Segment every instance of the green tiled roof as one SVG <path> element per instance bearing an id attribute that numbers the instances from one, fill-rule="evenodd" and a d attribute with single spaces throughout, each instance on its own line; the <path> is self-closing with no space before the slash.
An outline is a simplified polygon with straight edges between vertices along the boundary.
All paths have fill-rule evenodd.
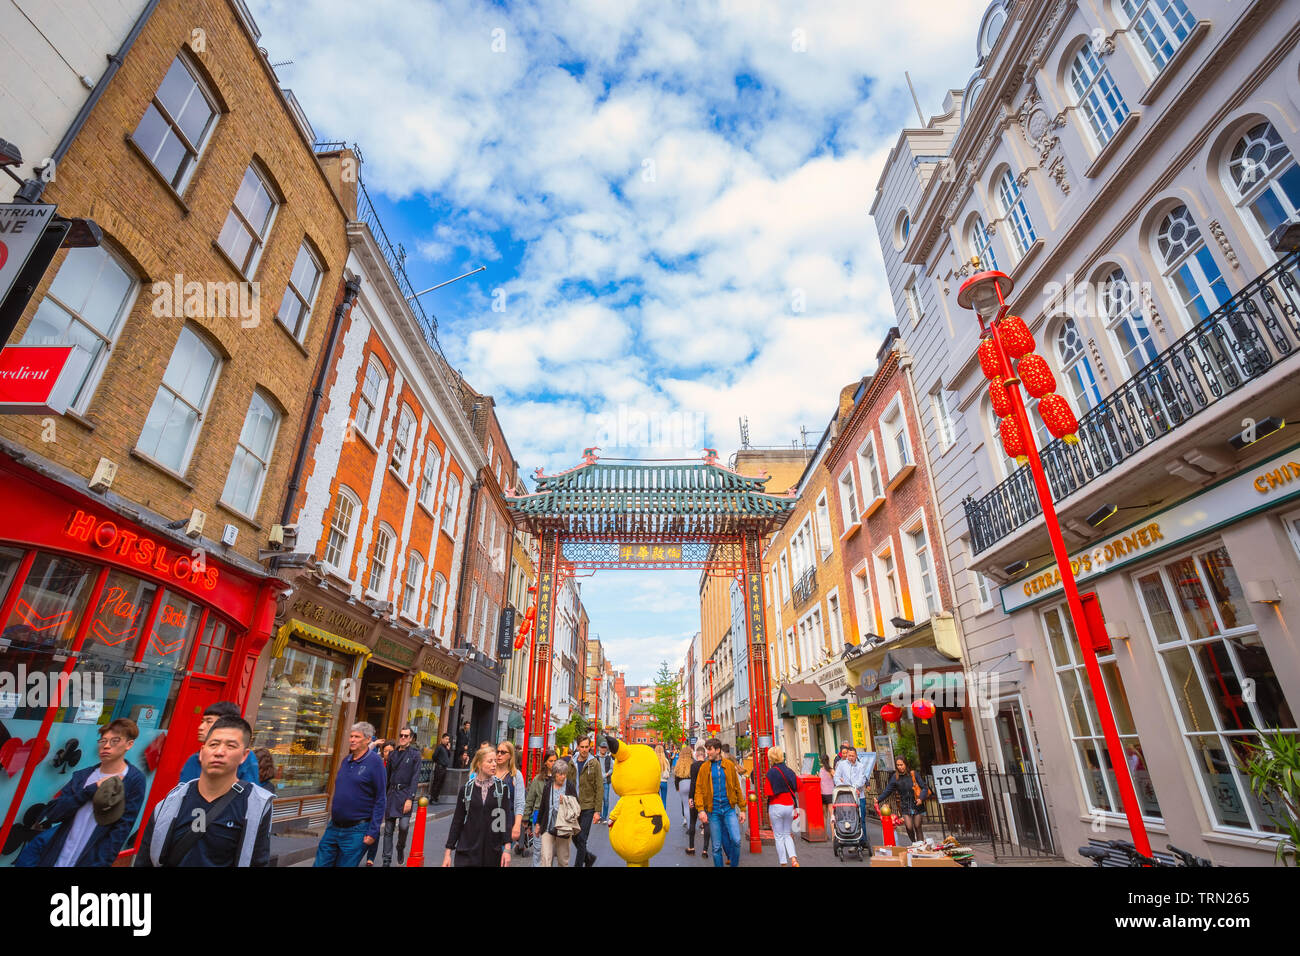
<path id="1" fill-rule="evenodd" d="M 535 532 L 550 526 L 572 534 L 611 535 L 687 535 L 727 534 L 750 530 L 767 533 L 780 527 L 794 507 L 796 498 L 765 492 L 766 477 L 745 476 L 708 461 L 695 464 L 613 464 L 590 462 L 553 476 L 539 475 L 534 494 L 506 498 L 506 503 L 520 524 Z"/>

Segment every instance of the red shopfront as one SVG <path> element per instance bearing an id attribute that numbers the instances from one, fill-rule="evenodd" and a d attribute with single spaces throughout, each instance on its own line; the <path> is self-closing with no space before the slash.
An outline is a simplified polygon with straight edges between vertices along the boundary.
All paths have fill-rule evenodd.
<path id="1" fill-rule="evenodd" d="M 201 713 L 209 703 L 227 698 L 245 707 L 254 665 L 273 625 L 276 595 L 287 586 L 275 578 L 242 570 L 193 544 L 140 524 L 91 496 L 0 456 L 0 640 L 0 674 L 6 677 L 0 697 L 0 862 L 12 862 L 31 833 L 27 827 L 74 771 L 95 762 L 99 727 L 124 716 L 137 722 L 141 732 L 127 759 L 147 775 L 148 795 L 141 821 L 176 782 L 183 762 L 197 749 L 196 732 Z M 126 851 L 133 850 L 142 829 L 139 819 Z"/>

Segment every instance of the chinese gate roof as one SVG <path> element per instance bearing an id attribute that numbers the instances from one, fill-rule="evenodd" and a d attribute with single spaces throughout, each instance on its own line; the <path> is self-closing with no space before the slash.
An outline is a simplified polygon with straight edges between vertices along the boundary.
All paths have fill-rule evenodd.
<path id="1" fill-rule="evenodd" d="M 795 498 L 764 491 L 768 476 L 744 476 L 718 463 L 714 452 L 698 463 L 611 464 L 598 461 L 589 449 L 583 464 L 553 476 L 537 474 L 537 490 L 532 494 L 506 497 L 506 503 L 517 523 L 533 533 L 551 529 L 574 537 L 722 537 L 747 533 L 767 534 L 781 527 L 796 504 Z"/>

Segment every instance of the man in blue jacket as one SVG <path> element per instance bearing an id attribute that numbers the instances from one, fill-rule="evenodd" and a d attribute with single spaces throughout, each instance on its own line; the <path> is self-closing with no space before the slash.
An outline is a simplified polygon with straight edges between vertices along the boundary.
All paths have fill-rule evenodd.
<path id="1" fill-rule="evenodd" d="M 216 701 L 204 711 L 198 727 L 197 739 L 201 749 L 206 739 L 209 731 L 218 719 L 226 717 L 243 719 L 240 709 L 233 701 Z M 238 767 L 237 779 L 256 785 L 260 783 L 260 763 L 250 748 L 248 755 Z M 201 771 L 199 754 L 197 750 L 184 764 L 180 773 L 178 782 L 183 783 L 198 779 Z"/>
<path id="2" fill-rule="evenodd" d="M 367 847 L 379 839 L 386 803 L 387 778 L 383 759 L 368 746 L 376 733 L 372 724 L 359 722 L 352 726 L 349 737 L 349 754 L 342 762 L 337 773 L 331 811 L 331 820 L 318 846 L 314 867 L 355 867 L 359 865 Z"/>
<path id="3" fill-rule="evenodd" d="M 391 866 L 393 858 L 393 835 L 396 828 L 398 865 L 405 859 L 411 812 L 418 783 L 422 752 L 416 742 L 414 729 L 408 725 L 399 732 L 397 747 L 391 755 L 386 769 L 387 791 L 383 828 L 383 867 Z"/>
<path id="4" fill-rule="evenodd" d="M 39 836 L 30 842 L 16 861 L 15 866 L 68 867 L 107 867 L 112 865 L 128 836 L 146 797 L 145 774 L 124 759 L 138 736 L 138 725 L 130 719 L 119 718 L 101 728 L 99 735 L 99 764 L 75 772 L 44 812 L 40 824 L 58 824 L 46 837 Z"/>

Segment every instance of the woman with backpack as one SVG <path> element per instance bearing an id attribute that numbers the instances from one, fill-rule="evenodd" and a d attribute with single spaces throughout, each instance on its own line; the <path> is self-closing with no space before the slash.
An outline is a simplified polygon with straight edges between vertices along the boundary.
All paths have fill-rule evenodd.
<path id="1" fill-rule="evenodd" d="M 895 759 L 895 769 L 874 805 L 878 815 L 880 810 L 879 801 L 886 800 L 892 792 L 897 797 L 897 811 L 912 843 L 923 841 L 923 832 L 924 802 L 930 795 L 929 789 L 924 780 L 924 774 L 919 779 L 916 771 L 910 769 L 906 760 L 900 756 Z"/>
<path id="2" fill-rule="evenodd" d="M 800 813 L 797 806 L 797 776 L 785 763 L 785 752 L 779 747 L 770 747 L 767 752 L 770 768 L 766 777 L 764 790 L 769 797 L 769 815 L 780 866 L 799 867 L 796 846 L 792 836 L 793 822 Z"/>
<path id="3" fill-rule="evenodd" d="M 470 764 L 471 773 L 466 783 L 458 789 L 456 806 L 453 812 L 442 867 L 453 866 L 453 850 L 455 854 L 454 865 L 458 867 L 507 867 L 511 856 L 508 842 L 509 827 L 507 822 L 513 815 L 513 804 L 502 782 L 496 778 L 496 750 L 489 745 L 479 748 Z"/>
<path id="4" fill-rule="evenodd" d="M 550 868 L 557 855 L 562 868 L 570 865 L 570 851 L 572 838 L 579 830 L 581 809 L 578 801 L 576 783 L 571 779 L 570 764 L 566 761 L 558 761 L 553 768 L 550 784 L 543 787 L 538 807 L 537 822 L 534 829 L 534 836 L 541 842 L 541 867 Z"/>

